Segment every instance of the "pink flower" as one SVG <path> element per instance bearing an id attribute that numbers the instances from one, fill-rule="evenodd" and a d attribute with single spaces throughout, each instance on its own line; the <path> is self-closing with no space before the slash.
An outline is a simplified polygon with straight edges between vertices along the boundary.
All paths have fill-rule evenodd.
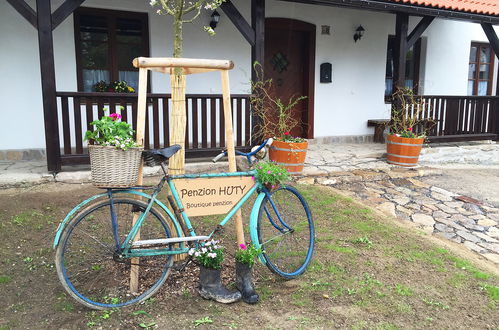
<path id="1" fill-rule="evenodd" d="M 284 136 L 285 135 L 287 136 L 291 134 L 288 132 L 284 132 Z"/>
<path id="2" fill-rule="evenodd" d="M 412 131 L 413 129 L 414 128 L 410 127 L 409 126 L 408 131 Z"/>
<path id="3" fill-rule="evenodd" d="M 267 173 L 270 174 L 271 174 L 271 171 L 269 169 Z"/>
<path id="4" fill-rule="evenodd" d="M 240 249 L 245 250 L 247 250 L 247 248 L 245 244 L 239 244 Z"/>
<path id="5" fill-rule="evenodd" d="M 252 180 L 255 181 L 256 180 L 255 176 L 252 176 Z"/>
<path id="6" fill-rule="evenodd" d="M 117 113 L 113 113 L 108 116 L 110 117 L 115 121 L 122 118 L 123 117 L 119 114 Z"/>

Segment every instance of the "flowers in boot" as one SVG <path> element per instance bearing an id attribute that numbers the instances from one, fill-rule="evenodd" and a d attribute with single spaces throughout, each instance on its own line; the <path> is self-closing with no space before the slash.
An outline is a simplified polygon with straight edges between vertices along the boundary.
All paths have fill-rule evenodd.
<path id="1" fill-rule="evenodd" d="M 220 245 L 218 241 L 212 239 L 212 240 L 201 243 L 197 248 L 191 248 L 187 253 L 194 258 L 199 264 L 207 268 L 216 269 L 220 269 L 222 265 L 224 258 L 223 251 L 224 253 L 224 248 Z"/>
<path id="2" fill-rule="evenodd" d="M 236 261 L 244 264 L 248 264 L 251 268 L 252 267 L 255 261 L 255 259 L 258 255 L 262 253 L 262 249 L 261 248 L 257 248 L 253 245 L 251 244 L 245 245 L 247 244 L 240 244 L 238 249 L 235 254 L 235 257 Z"/>

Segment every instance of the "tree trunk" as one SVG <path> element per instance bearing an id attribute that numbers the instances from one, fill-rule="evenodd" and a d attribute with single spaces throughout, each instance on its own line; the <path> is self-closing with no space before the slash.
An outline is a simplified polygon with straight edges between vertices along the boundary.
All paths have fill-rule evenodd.
<path id="1" fill-rule="evenodd" d="M 169 170 L 171 174 L 184 174 L 185 158 L 185 142 L 186 120 L 185 84 L 186 81 L 181 68 L 175 68 L 174 74 L 170 76 L 171 87 L 172 91 L 172 105 L 170 137 L 170 145 L 178 144 L 183 148 L 172 157 L 169 162 Z M 182 45 L 183 39 L 182 32 L 182 12 L 180 12 L 178 17 L 174 18 L 173 28 L 174 50 L 173 55 L 176 59 L 182 57 Z"/>

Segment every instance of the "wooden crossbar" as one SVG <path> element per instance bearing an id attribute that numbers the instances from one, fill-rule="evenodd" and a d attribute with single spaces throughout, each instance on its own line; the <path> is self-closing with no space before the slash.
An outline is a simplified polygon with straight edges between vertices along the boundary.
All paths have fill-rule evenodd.
<path id="1" fill-rule="evenodd" d="M 173 68 L 177 67 L 193 69 L 230 70 L 234 67 L 234 63 L 229 60 L 199 59 L 183 58 L 162 58 L 138 57 L 133 60 L 134 67 L 139 68 Z"/>

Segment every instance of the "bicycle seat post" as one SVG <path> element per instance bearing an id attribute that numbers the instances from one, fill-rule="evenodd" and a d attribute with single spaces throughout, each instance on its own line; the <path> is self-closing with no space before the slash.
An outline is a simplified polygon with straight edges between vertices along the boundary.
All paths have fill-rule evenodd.
<path id="1" fill-rule="evenodd" d="M 168 168 L 164 163 L 166 162 L 161 162 L 160 164 L 166 178 L 168 175 Z"/>

